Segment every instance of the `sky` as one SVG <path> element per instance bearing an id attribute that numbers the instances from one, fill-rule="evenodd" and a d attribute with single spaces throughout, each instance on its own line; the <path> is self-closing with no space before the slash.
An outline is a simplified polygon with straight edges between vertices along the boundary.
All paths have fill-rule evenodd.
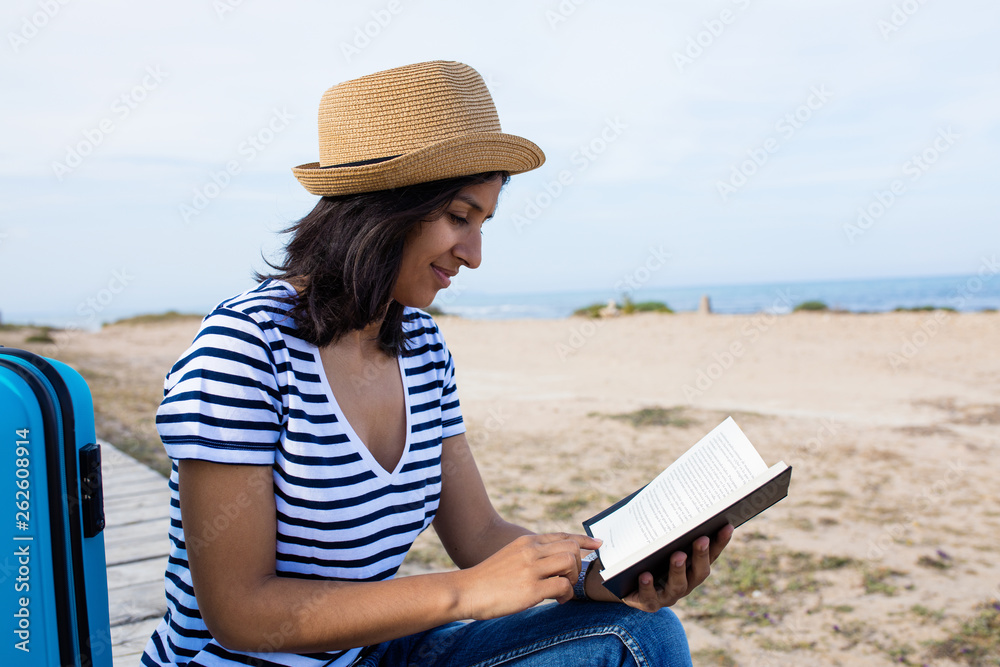
<path id="1" fill-rule="evenodd" d="M 6 0 L 0 10 L 0 118 L 5 129 L 0 151 L 0 315 L 4 321 L 56 321 L 84 327 L 126 315 L 175 309 L 197 313 L 249 287 L 266 258 L 280 258 L 281 230 L 309 211 L 316 202 L 291 175 L 291 167 L 318 160 L 316 117 L 320 95 L 339 82 L 399 65 L 439 59 L 467 62 L 482 74 L 494 97 L 504 131 L 530 138 L 547 153 L 545 166 L 512 179 L 484 233 L 484 264 L 456 281 L 454 299 L 474 299 L 477 294 L 609 289 L 629 277 L 641 288 L 974 273 L 1000 246 L 996 160 L 1000 143 L 1000 4 L 983 0 L 815 0 L 736 0 L 610 3 L 596 0 L 508 0 L 503 3 L 414 0 L 279 3 L 262 0 L 176 0 L 169 3 L 54 0 Z"/>

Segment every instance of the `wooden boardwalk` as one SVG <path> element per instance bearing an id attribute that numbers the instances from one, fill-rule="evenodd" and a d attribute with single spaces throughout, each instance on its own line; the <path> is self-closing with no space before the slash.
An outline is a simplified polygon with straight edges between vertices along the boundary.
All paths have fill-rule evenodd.
<path id="1" fill-rule="evenodd" d="M 135 667 L 150 635 L 166 611 L 163 577 L 169 548 L 168 532 L 169 520 L 169 488 L 164 477 L 105 442 L 101 442 L 106 521 L 105 538 L 107 561 L 112 648 L 114 667 Z"/>

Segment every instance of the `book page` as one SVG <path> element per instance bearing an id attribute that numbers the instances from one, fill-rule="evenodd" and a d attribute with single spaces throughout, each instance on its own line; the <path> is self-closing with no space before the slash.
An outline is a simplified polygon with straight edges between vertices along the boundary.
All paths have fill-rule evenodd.
<path id="1" fill-rule="evenodd" d="M 767 466 L 731 417 L 727 419 L 686 452 L 624 506 L 590 526 L 594 535 L 605 541 L 600 550 L 603 564 L 608 567 L 651 543 L 767 470 Z"/>

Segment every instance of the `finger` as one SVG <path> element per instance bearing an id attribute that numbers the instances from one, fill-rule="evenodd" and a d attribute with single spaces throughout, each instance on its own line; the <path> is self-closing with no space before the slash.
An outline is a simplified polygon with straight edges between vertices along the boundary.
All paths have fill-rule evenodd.
<path id="1" fill-rule="evenodd" d="M 710 562 L 714 562 L 729 543 L 735 530 L 731 524 L 728 524 L 720 529 L 711 544 L 709 553 L 710 557 Z"/>
<path id="2" fill-rule="evenodd" d="M 638 580 L 639 588 L 637 592 L 639 597 L 643 602 L 645 607 L 651 609 L 657 609 L 661 606 L 660 599 L 661 590 L 656 587 L 655 579 L 651 573 L 645 572 L 640 575 Z"/>
<path id="3" fill-rule="evenodd" d="M 547 543 L 564 541 L 572 538 L 573 534 L 562 532 L 556 532 L 552 533 L 542 533 L 533 536 L 540 543 Z"/>
<path id="4" fill-rule="evenodd" d="M 562 577 L 572 586 L 578 579 L 580 568 L 579 555 L 571 552 L 561 551 L 547 556 L 537 561 L 536 575 L 540 578 Z"/>
<path id="5" fill-rule="evenodd" d="M 571 535 L 570 538 L 577 542 L 579 548 L 590 551 L 598 549 L 603 545 L 603 541 L 601 539 L 592 537 L 585 535 Z"/>
<path id="6" fill-rule="evenodd" d="M 602 540 L 585 535 L 568 533 L 548 533 L 537 535 L 538 539 L 543 543 L 567 540 L 574 541 L 581 549 L 592 550 L 599 548 L 603 544 Z"/>
<path id="7" fill-rule="evenodd" d="M 711 569 L 711 563 L 709 550 L 710 540 L 704 536 L 696 539 L 692 546 L 692 556 L 689 562 L 690 564 L 687 583 L 690 590 L 699 585 L 709 576 Z"/>
<path id="8" fill-rule="evenodd" d="M 686 554 L 682 552 L 677 552 L 671 556 L 671 562 L 666 585 L 664 587 L 664 592 L 671 602 L 678 600 L 687 594 L 689 589 L 686 569 L 687 558 Z"/>
<path id="9" fill-rule="evenodd" d="M 637 581 L 638 585 L 638 589 L 623 599 L 628 606 L 645 611 L 654 611 L 658 609 L 663 605 L 660 600 L 659 591 L 656 589 L 653 576 L 648 571 L 640 574 Z"/>
<path id="10" fill-rule="evenodd" d="M 539 589 L 543 599 L 552 599 L 562 604 L 574 598 L 572 583 L 567 581 L 565 577 L 555 576 L 543 580 L 539 584 Z"/>
<path id="11" fill-rule="evenodd" d="M 543 559 L 562 554 L 566 554 L 570 555 L 575 566 L 575 571 L 574 576 L 578 575 L 582 565 L 582 552 L 576 541 L 570 540 L 563 540 L 558 542 L 536 543 L 535 548 L 538 559 Z"/>
<path id="12" fill-rule="evenodd" d="M 547 548 L 539 552 L 548 555 L 555 552 L 551 550 L 561 550 L 564 545 L 574 551 L 577 564 L 576 575 L 582 567 L 583 551 L 591 552 L 600 547 L 604 543 L 600 539 L 582 535 L 563 533 L 552 533 L 535 536 L 538 548 L 545 547 Z"/>
<path id="13" fill-rule="evenodd" d="M 540 543 L 545 543 L 556 542 L 566 540 L 571 540 L 575 542 L 579 548 L 587 550 L 594 550 L 598 548 L 603 544 L 602 540 L 585 535 L 565 533 L 549 533 L 536 536 Z"/>

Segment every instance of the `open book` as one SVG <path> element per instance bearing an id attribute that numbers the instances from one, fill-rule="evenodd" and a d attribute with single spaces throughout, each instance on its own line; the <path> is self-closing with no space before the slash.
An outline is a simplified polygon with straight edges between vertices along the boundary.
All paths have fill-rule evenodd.
<path id="1" fill-rule="evenodd" d="M 599 552 L 605 588 L 619 597 L 625 597 L 638 588 L 638 575 L 646 571 L 652 572 L 659 586 L 666 579 L 670 556 L 677 551 L 685 551 L 690 557 L 693 541 L 703 535 L 711 537 L 728 523 L 737 527 L 787 496 L 792 469 L 782 461 L 769 468 L 743 433 L 730 417 L 699 441 L 646 486 L 583 523 L 588 535 L 604 540 Z"/>

